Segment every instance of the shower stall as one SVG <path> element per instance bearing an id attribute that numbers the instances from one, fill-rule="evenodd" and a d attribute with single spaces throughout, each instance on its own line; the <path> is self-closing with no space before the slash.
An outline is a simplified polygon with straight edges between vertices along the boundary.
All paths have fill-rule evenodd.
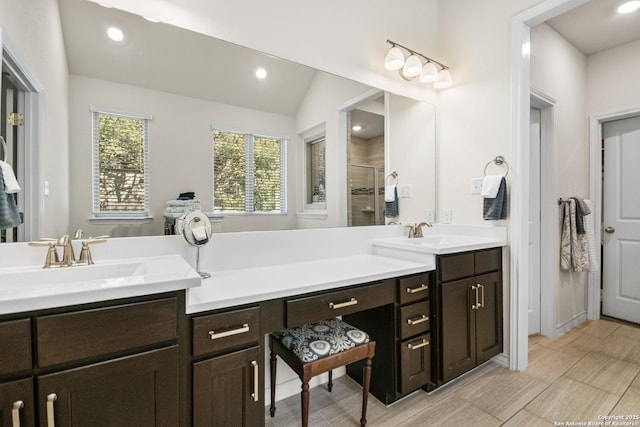
<path id="1" fill-rule="evenodd" d="M 385 177 L 384 172 L 384 168 L 369 165 L 357 164 L 350 164 L 348 170 L 348 180 L 349 184 L 348 199 L 349 210 L 348 211 L 348 226 L 384 225 L 384 183 Z"/>

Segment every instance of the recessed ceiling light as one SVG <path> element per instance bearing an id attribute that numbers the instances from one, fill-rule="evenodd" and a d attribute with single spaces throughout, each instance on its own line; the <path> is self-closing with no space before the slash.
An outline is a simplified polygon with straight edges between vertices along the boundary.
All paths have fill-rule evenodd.
<path id="1" fill-rule="evenodd" d="M 358 132 L 358 131 L 362 130 L 362 126 L 360 125 L 353 125 L 352 128 L 353 131 Z"/>
<path id="2" fill-rule="evenodd" d="M 262 79 L 266 78 L 267 74 L 267 73 L 266 69 L 262 68 L 257 68 L 255 74 L 258 79 Z"/>
<path id="3" fill-rule="evenodd" d="M 635 0 L 624 3 L 618 7 L 617 12 L 621 14 L 625 14 L 633 12 L 639 9 L 640 9 L 640 0 Z"/>
<path id="4" fill-rule="evenodd" d="M 114 41 L 119 42 L 123 40 L 124 39 L 124 35 L 123 31 L 119 28 L 114 26 L 111 26 L 107 28 L 107 34 L 110 39 Z"/>

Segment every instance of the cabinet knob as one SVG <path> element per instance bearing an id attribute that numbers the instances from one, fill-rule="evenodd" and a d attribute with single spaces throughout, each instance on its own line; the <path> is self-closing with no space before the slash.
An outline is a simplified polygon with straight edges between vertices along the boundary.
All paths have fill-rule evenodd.
<path id="1" fill-rule="evenodd" d="M 12 408 L 12 427 L 20 427 L 20 411 L 24 406 L 24 405 L 23 401 L 19 400 L 13 403 Z"/>

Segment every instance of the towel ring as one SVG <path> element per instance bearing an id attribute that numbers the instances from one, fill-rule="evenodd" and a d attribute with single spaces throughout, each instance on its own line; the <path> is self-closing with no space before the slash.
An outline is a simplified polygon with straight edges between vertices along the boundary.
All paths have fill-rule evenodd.
<path id="1" fill-rule="evenodd" d="M 388 182 L 389 178 L 396 179 L 398 175 L 396 171 L 394 171 L 385 177 L 385 182 L 388 186 Z"/>
<path id="2" fill-rule="evenodd" d="M 506 177 L 508 174 L 509 170 L 509 166 L 504 157 L 502 156 L 497 156 L 492 160 L 485 165 L 484 170 L 484 174 L 486 177 L 487 173 L 487 168 L 490 164 L 495 163 L 496 165 L 500 165 L 504 164 L 506 167 L 506 171 L 504 175 Z"/>
<path id="3" fill-rule="evenodd" d="M 8 151 L 8 147 L 6 142 L 4 138 L 1 135 L 0 137 L 0 142 L 2 146 L 3 154 L 3 161 L 6 162 L 7 160 Z"/>

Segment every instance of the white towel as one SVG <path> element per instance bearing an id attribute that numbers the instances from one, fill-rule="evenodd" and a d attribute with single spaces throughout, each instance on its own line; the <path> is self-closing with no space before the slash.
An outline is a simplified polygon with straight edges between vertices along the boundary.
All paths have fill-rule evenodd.
<path id="1" fill-rule="evenodd" d="M 21 189 L 15 176 L 13 169 L 10 164 L 0 160 L 0 168 L 2 171 L 5 187 L 5 193 L 18 193 Z"/>
<path id="2" fill-rule="evenodd" d="M 588 206 L 592 213 L 588 215 L 584 216 L 584 223 L 586 234 L 588 247 L 589 259 L 589 271 L 594 272 L 599 271 L 598 259 L 597 259 L 595 239 L 595 227 L 594 216 L 593 211 L 594 211 L 592 203 L 590 200 L 584 200 L 585 204 Z"/>
<path id="3" fill-rule="evenodd" d="M 389 185 L 385 186 L 385 202 L 393 202 L 395 201 L 396 193 L 396 184 L 392 184 L 394 185 Z"/>
<path id="4" fill-rule="evenodd" d="M 481 196 L 488 198 L 496 198 L 499 189 L 501 181 L 503 177 L 502 175 L 489 175 L 484 177 L 481 192 Z"/>

